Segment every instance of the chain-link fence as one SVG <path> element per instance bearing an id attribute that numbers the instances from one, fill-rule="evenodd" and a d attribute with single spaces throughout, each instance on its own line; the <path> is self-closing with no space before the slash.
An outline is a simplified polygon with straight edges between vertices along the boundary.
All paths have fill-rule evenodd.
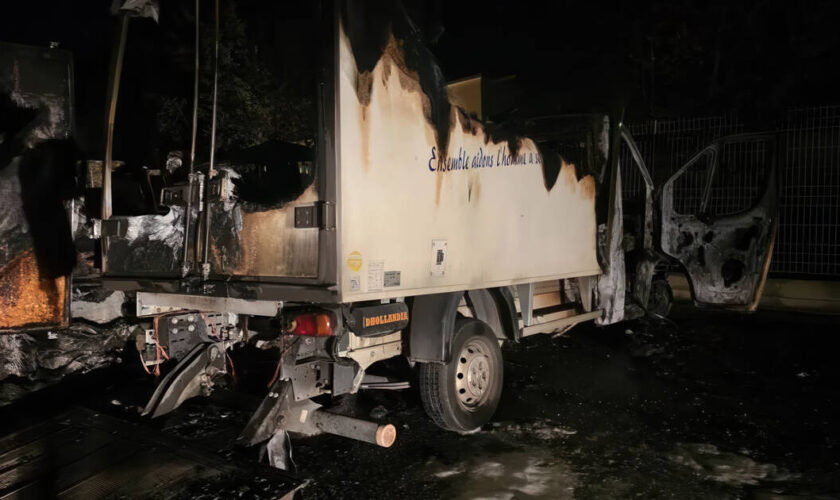
<path id="1" fill-rule="evenodd" d="M 706 212 L 716 215 L 732 214 L 748 209 L 763 192 L 767 163 L 772 155 L 776 155 L 780 199 L 779 212 L 779 226 L 771 269 L 773 275 L 803 278 L 840 279 L 840 105 L 791 109 L 772 131 L 779 133 L 778 148 L 769 147 L 768 142 L 760 140 L 725 144 L 719 153 L 718 164 L 719 173 L 712 184 Z M 716 139 L 734 134 L 758 131 L 748 130 L 736 116 L 715 116 L 691 119 L 655 120 L 628 125 L 657 187 L 693 157 Z M 710 158 L 701 156 L 675 183 L 675 210 L 685 213 L 696 213 L 699 209 L 707 174 L 706 167 Z M 621 155 L 623 194 L 630 204 L 644 193 L 641 179 L 625 147 Z"/>

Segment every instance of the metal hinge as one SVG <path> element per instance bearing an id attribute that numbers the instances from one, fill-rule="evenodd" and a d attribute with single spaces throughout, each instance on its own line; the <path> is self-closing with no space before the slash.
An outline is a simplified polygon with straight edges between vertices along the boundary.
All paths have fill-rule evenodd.
<path id="1" fill-rule="evenodd" d="M 93 220 L 92 231 L 93 238 L 114 237 L 122 237 L 126 236 L 128 227 L 128 221 L 124 219 L 117 219 L 114 218 L 106 220 L 96 219 Z"/>
<path id="2" fill-rule="evenodd" d="M 324 230 L 335 230 L 336 224 L 335 203 L 327 201 L 319 201 L 312 205 L 300 206 L 295 206 L 295 228 L 316 228 Z"/>
<path id="3" fill-rule="evenodd" d="M 191 187 L 193 196 L 192 203 L 192 207 L 201 207 L 203 202 L 204 180 L 204 173 L 194 173 L 190 175 L 190 182 L 186 184 L 164 187 L 161 192 L 161 197 L 160 204 L 166 206 L 186 206 Z"/>

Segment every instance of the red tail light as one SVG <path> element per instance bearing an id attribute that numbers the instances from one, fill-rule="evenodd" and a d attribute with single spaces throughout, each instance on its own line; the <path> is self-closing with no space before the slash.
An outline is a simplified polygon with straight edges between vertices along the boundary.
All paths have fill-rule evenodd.
<path id="1" fill-rule="evenodd" d="M 333 320 L 330 314 L 322 312 L 308 312 L 297 314 L 292 316 L 286 334 L 321 337 L 333 335 Z"/>

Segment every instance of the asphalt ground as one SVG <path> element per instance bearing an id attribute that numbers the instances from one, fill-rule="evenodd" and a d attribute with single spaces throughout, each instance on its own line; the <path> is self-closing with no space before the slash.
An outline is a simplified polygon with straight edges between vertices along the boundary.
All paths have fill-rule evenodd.
<path id="1" fill-rule="evenodd" d="M 335 400 L 336 411 L 396 425 L 398 442 L 389 450 L 331 435 L 293 439 L 294 481 L 267 479 L 259 449 L 238 449 L 232 442 L 250 415 L 246 407 L 223 397 L 191 400 L 171 415 L 147 422 L 136 414 L 152 385 L 126 362 L 119 367 L 72 378 L 1 410 L 4 428 L 12 431 L 76 405 L 139 423 L 228 460 L 260 472 L 251 478 L 239 474 L 205 484 L 193 484 L 173 496 L 188 498 L 278 498 L 292 484 L 306 484 L 298 495 L 313 498 L 840 498 L 840 365 L 836 358 L 840 340 L 840 318 L 766 311 L 750 315 L 708 311 L 676 306 L 669 322 L 639 321 L 603 328 L 584 324 L 557 338 L 541 334 L 504 347 L 505 381 L 502 400 L 492 421 L 477 432 L 461 435 L 439 429 L 425 416 L 417 391 L 366 391 Z"/>

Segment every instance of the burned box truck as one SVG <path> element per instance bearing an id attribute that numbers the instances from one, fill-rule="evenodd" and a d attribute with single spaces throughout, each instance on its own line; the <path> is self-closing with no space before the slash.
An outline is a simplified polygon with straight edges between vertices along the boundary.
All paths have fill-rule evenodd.
<path id="1" fill-rule="evenodd" d="M 721 179 L 722 152 L 731 144 L 760 141 L 772 148 L 773 136 L 723 137 L 703 150 L 657 189 L 638 149 L 616 114 L 579 114 L 532 121 L 521 130 L 481 120 L 480 78 L 449 85 L 402 5 L 326 1 L 313 8 L 306 29 L 314 41 L 305 65 L 313 75 L 314 138 L 311 144 L 274 141 L 223 155 L 216 152 L 213 135 L 208 162 L 188 161 L 126 177 L 111 156 L 110 135 L 104 161 L 86 161 L 76 182 L 88 189 L 64 203 L 73 223 L 52 225 L 52 230 L 97 245 L 87 265 L 50 271 L 38 240 L 45 222 L 32 216 L 31 174 L 39 169 L 31 152 L 44 137 L 29 133 L 11 165 L 4 168 L 3 226 L 0 329 L 49 328 L 59 336 L 78 321 L 107 323 L 123 313 L 145 369 L 163 375 L 144 412 L 152 417 L 168 413 L 188 398 L 207 393 L 231 368 L 227 353 L 249 343 L 277 352 L 278 362 L 264 398 L 240 439 L 249 446 L 289 432 L 330 432 L 387 446 L 395 440 L 395 427 L 353 419 L 329 411 L 329 398 L 368 389 L 407 387 L 416 382 L 426 413 L 442 428 L 462 432 L 479 428 L 491 418 L 502 394 L 502 345 L 537 333 L 560 333 L 585 320 L 604 325 L 643 316 L 667 314 L 671 294 L 661 272 L 663 263 L 687 273 L 696 304 L 754 310 L 768 269 L 776 223 L 775 169 L 769 153 L 762 186 L 750 207 L 730 214 L 709 214 L 704 208 Z M 4 60 L 3 74 L 18 74 L 18 82 L 4 82 L 23 107 L 41 107 L 48 90 L 56 102 L 73 103 L 66 71 L 58 89 L 25 88 L 30 66 Z M 368 374 L 371 365 L 400 356 L 407 360 L 413 374 L 409 381 Z M 78 312 L 113 302 L 123 308 L 112 314 L 71 317 L 68 303 L 78 300 Z M 108 102 L 117 99 L 122 54 L 116 43 Z M 636 197 L 623 198 L 622 175 L 629 172 L 642 183 Z M 127 193 L 140 193 L 148 208 L 130 213 L 122 208 Z M 77 284 L 95 288 L 98 299 L 69 293 Z M 60 206 L 62 192 L 44 192 L 42 202 Z M 217 119 L 215 105 L 210 124 L 215 135 Z M 71 116 L 49 111 L 44 119 Z M 215 72 L 216 84 L 231 75 Z"/>

